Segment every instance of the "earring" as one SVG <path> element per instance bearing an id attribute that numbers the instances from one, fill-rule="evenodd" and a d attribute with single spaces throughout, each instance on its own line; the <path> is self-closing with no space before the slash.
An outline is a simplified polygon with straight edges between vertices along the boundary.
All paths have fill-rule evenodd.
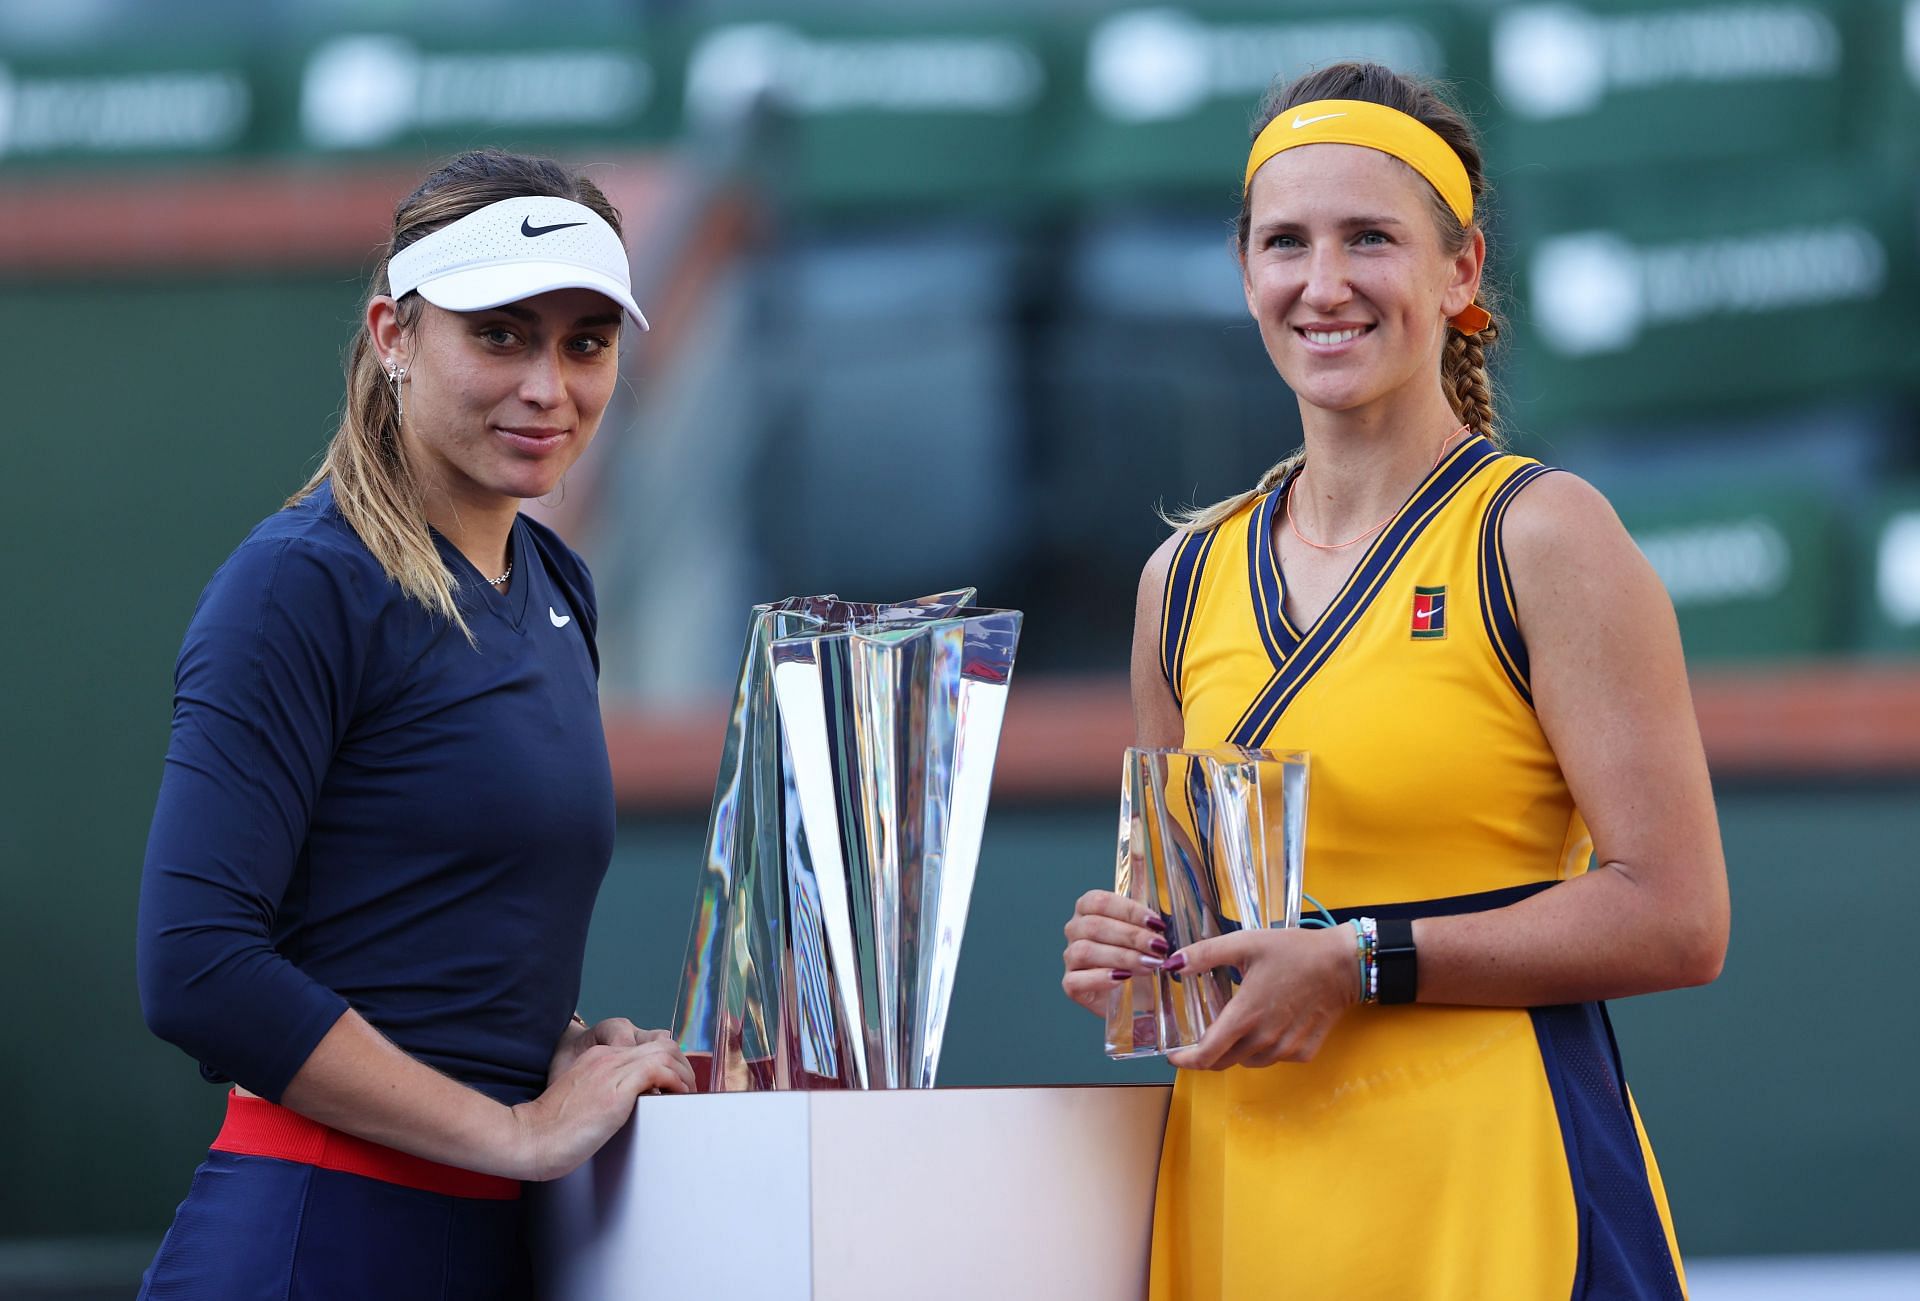
<path id="1" fill-rule="evenodd" d="M 386 365 L 386 372 L 391 386 L 396 407 L 397 418 L 404 419 L 403 384 L 408 368 L 388 358 Z"/>

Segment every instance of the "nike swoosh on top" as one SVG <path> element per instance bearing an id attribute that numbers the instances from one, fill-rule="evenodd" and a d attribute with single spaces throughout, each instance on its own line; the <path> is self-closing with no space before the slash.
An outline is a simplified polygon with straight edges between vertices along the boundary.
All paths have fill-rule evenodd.
<path id="1" fill-rule="evenodd" d="M 549 610 L 550 621 L 555 628 L 562 628 L 568 625 L 572 619 L 571 615 L 562 616 L 550 605 Z"/>
<path id="2" fill-rule="evenodd" d="M 1303 119 L 1296 115 L 1292 122 L 1293 129 L 1299 129 L 1317 122 L 1348 115 L 1344 112 L 1336 112 Z"/>
<path id="3" fill-rule="evenodd" d="M 535 227 L 530 224 L 530 218 L 523 217 L 521 232 L 524 236 L 535 237 L 561 229 L 573 227 L 584 226 L 585 222 L 556 223 L 551 225 Z"/>

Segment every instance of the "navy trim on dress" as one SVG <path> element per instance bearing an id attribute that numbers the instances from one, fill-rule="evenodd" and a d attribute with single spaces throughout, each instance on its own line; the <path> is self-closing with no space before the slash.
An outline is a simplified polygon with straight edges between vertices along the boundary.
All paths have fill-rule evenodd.
<path id="1" fill-rule="evenodd" d="M 1268 493 L 1254 510 L 1247 530 L 1248 566 L 1256 625 L 1273 666 L 1277 671 L 1298 647 L 1300 636 L 1284 613 L 1284 582 L 1271 542 L 1273 519 L 1297 473 Z"/>
<path id="2" fill-rule="evenodd" d="M 1460 915 L 1488 911 L 1518 902 L 1560 882 L 1542 881 L 1470 894 L 1329 910 L 1338 925 L 1362 916 L 1391 920 L 1410 920 L 1429 917 Z"/>
<path id="3" fill-rule="evenodd" d="M 1570 1297 L 1575 1301 L 1683 1301 L 1678 1273 L 1654 1196 L 1630 1103 L 1617 1046 L 1604 1004 L 1598 1001 L 1528 1009 L 1559 1121 L 1575 1203 L 1578 1229 L 1578 1255 Z M 1362 916 L 1405 919 L 1468 914 L 1507 906 L 1559 883 L 1538 882 L 1474 894 L 1331 910 L 1338 923 Z"/>
<path id="4" fill-rule="evenodd" d="M 1610 1022 L 1601 1002 L 1532 1008 L 1531 1016 L 1559 1119 L 1577 1211 L 1579 1254 L 1570 1296 L 1575 1299 L 1683 1301 L 1678 1273 L 1654 1198 Z"/>
<path id="5" fill-rule="evenodd" d="M 1176 547 L 1163 598 L 1161 637 L 1161 667 L 1177 704 L 1183 700 L 1181 679 L 1184 668 L 1184 655 L 1197 602 L 1201 574 L 1217 533 L 1216 528 L 1185 536 Z"/>
<path id="6" fill-rule="evenodd" d="M 1496 492 L 1482 521 L 1478 586 L 1482 619 L 1501 667 L 1522 699 L 1532 708 L 1529 655 L 1517 621 L 1504 549 L 1502 529 L 1505 514 L 1513 498 L 1525 486 L 1545 474 L 1554 472 L 1555 467 L 1533 464 L 1518 471 Z"/>
<path id="7" fill-rule="evenodd" d="M 1479 471 L 1501 455 L 1486 438 L 1477 435 L 1467 440 L 1432 472 L 1366 553 L 1342 590 L 1228 734 L 1230 743 L 1252 747 L 1258 746 L 1291 701 L 1332 654 L 1371 605 L 1395 567 L 1432 520 Z"/>

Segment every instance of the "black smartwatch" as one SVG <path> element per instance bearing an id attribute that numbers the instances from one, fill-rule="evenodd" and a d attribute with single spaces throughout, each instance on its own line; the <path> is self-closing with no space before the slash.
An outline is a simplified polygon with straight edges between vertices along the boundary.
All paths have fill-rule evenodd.
<path id="1" fill-rule="evenodd" d="M 1413 935 L 1413 922 L 1405 919 L 1383 920 L 1377 922 L 1376 960 L 1378 1000 L 1382 1004 L 1403 1004 L 1415 1002 L 1417 993 L 1417 958 Z"/>

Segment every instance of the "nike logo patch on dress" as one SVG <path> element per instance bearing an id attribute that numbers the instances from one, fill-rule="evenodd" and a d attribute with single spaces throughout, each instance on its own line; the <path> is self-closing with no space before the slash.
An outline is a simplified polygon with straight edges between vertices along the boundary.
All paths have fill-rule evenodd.
<path id="1" fill-rule="evenodd" d="M 555 628 L 563 628 L 571 622 L 572 616 L 558 614 L 551 605 L 549 611 L 550 621 Z"/>

